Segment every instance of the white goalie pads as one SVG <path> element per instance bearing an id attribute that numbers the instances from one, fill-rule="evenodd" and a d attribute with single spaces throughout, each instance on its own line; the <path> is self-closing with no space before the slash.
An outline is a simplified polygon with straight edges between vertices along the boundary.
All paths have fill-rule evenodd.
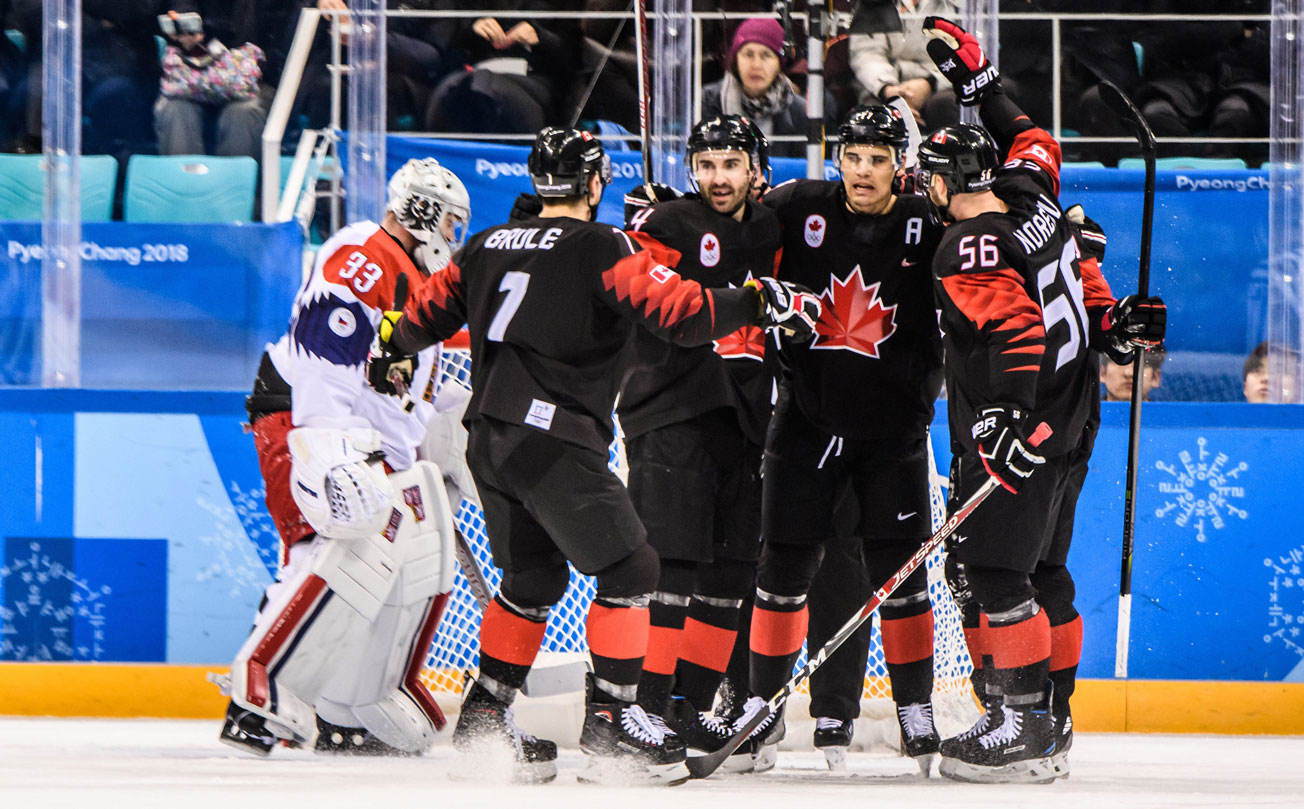
<path id="1" fill-rule="evenodd" d="M 437 465 L 442 474 L 454 514 L 460 506 L 464 497 L 477 507 L 481 507 L 478 491 L 466 462 L 466 454 L 468 435 L 462 420 L 469 398 L 469 394 L 451 402 L 445 402 L 445 395 L 442 390 L 436 403 L 437 413 L 428 421 L 426 435 L 420 447 L 420 457 Z M 463 390 L 454 385 L 444 387 Z M 439 409 L 442 402 L 444 409 Z"/>
<path id="2" fill-rule="evenodd" d="M 413 753 L 426 749 L 445 720 L 418 676 L 446 598 L 453 585 L 454 568 L 452 515 L 437 467 L 420 461 L 410 469 L 390 476 L 393 491 L 385 527 L 374 534 L 356 539 L 315 538 L 309 546 L 296 545 L 280 582 L 268 590 L 268 600 L 231 669 L 232 700 L 267 719 L 269 728 L 280 737 L 312 745 L 316 737 L 315 711 L 336 724 L 365 727 L 387 744 Z"/>
<path id="3" fill-rule="evenodd" d="M 393 488 L 387 478 L 379 455 L 381 440 L 378 431 L 366 426 L 348 428 L 304 426 L 290 431 L 286 438 L 292 459 L 291 486 L 292 496 L 303 515 L 319 536 L 335 539 L 353 539 L 373 535 L 383 529 L 389 517 Z"/>

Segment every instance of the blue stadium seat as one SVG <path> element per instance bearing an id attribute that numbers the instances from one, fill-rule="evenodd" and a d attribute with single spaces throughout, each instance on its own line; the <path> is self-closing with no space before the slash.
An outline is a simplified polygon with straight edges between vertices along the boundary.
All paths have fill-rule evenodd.
<path id="1" fill-rule="evenodd" d="M 43 157 L 39 155 L 0 154 L 0 219 L 34 221 L 43 218 Z M 117 159 L 107 155 L 87 155 L 81 157 L 80 166 L 81 210 L 82 221 L 95 222 L 110 221 L 118 170 Z"/>
<path id="2" fill-rule="evenodd" d="M 220 222 L 249 221 L 253 217 L 258 163 L 250 157 L 217 157 L 201 155 L 162 156 L 133 155 L 128 162 L 123 218 L 129 222 Z"/>
<path id="3" fill-rule="evenodd" d="M 1105 168 L 1103 162 L 1097 161 L 1081 161 L 1077 162 L 1067 161 L 1062 163 L 1062 168 Z"/>
<path id="4" fill-rule="evenodd" d="M 1185 169 L 1190 170 L 1213 169 L 1246 169 L 1247 165 L 1242 158 L 1181 157 L 1167 157 L 1156 159 L 1156 168 L 1160 170 L 1167 169 Z M 1140 158 L 1122 158 L 1117 165 L 1121 169 L 1131 169 L 1144 168 L 1144 160 Z"/>

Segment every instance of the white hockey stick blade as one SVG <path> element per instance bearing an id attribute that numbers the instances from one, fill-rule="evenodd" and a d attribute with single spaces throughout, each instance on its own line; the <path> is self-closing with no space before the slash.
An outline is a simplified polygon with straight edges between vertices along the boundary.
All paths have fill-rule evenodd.
<path id="1" fill-rule="evenodd" d="M 922 136 L 910 107 L 904 99 L 898 96 L 889 100 L 888 104 L 899 111 L 903 118 L 908 134 L 908 142 L 904 159 L 904 170 L 911 171 L 918 163 L 917 151 L 922 141 Z"/>

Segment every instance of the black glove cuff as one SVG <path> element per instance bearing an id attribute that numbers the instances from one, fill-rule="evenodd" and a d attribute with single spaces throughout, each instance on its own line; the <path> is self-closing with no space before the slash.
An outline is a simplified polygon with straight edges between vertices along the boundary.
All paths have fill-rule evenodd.
<path id="1" fill-rule="evenodd" d="M 999 81 L 989 85 L 980 108 L 980 114 L 983 124 L 993 136 L 1002 152 L 1002 156 L 1007 156 L 1015 138 L 1021 133 L 1037 127 L 1018 106 L 1004 92 Z"/>

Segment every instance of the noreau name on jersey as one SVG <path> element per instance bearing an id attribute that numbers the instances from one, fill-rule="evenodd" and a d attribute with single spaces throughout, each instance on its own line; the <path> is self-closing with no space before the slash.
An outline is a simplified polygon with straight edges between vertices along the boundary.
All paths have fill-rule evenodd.
<path id="1" fill-rule="evenodd" d="M 1013 235 L 1019 242 L 1025 253 L 1031 255 L 1045 245 L 1051 237 L 1055 235 L 1058 221 L 1062 216 L 1061 208 L 1043 194 L 1039 194 L 1036 200 L 1036 212 L 1032 218 L 1026 221 L 1013 231 Z"/>
<path id="2" fill-rule="evenodd" d="M 559 236 L 563 233 L 562 228 L 552 227 L 545 230 L 537 227 L 527 228 L 508 228 L 494 231 L 485 241 L 483 247 L 487 249 L 516 250 L 530 249 L 551 250 Z M 540 231 L 544 234 L 539 238 Z"/>

